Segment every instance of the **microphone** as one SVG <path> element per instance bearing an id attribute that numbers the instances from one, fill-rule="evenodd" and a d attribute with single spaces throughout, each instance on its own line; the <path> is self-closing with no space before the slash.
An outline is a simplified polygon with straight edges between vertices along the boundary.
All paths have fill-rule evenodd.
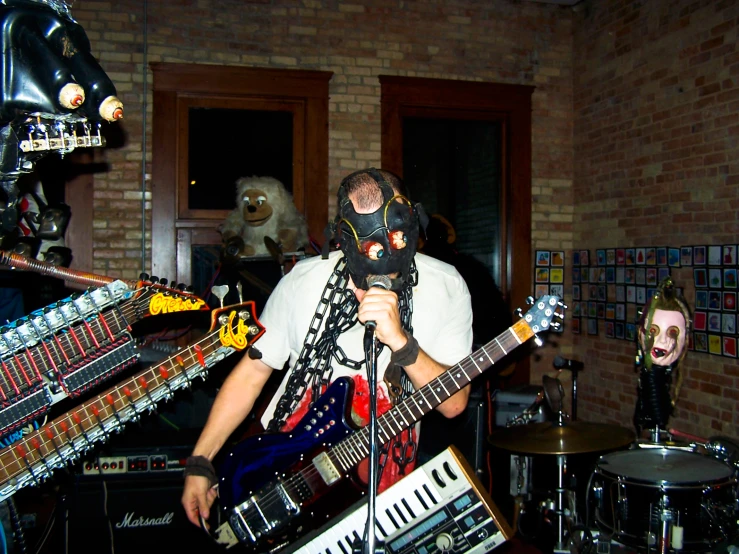
<path id="1" fill-rule="evenodd" d="M 580 371 L 584 369 L 584 363 L 579 361 L 563 358 L 558 356 L 553 360 L 553 364 L 556 369 L 569 369 L 573 371 Z"/>
<path id="2" fill-rule="evenodd" d="M 377 275 L 371 274 L 366 277 L 368 288 L 373 287 L 377 287 L 382 288 L 386 290 L 390 290 L 391 286 L 391 280 L 388 276 L 384 275 Z M 373 332 L 376 328 L 376 322 L 372 321 L 365 322 L 366 334 Z"/>

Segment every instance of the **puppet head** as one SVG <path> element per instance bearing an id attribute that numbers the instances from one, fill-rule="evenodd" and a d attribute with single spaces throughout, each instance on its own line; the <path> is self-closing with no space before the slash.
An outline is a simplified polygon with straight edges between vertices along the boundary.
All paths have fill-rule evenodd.
<path id="1" fill-rule="evenodd" d="M 638 334 L 638 344 L 639 356 L 648 370 L 653 364 L 663 366 L 673 366 L 680 363 L 684 358 L 687 352 L 687 345 L 686 340 L 691 328 L 691 318 L 690 311 L 683 297 L 675 288 L 672 280 L 668 277 L 662 281 L 657 292 L 644 308 L 639 321 Z"/>
<path id="2" fill-rule="evenodd" d="M 338 213 L 333 223 L 328 226 L 328 233 L 334 236 L 346 258 L 349 271 L 356 286 L 363 289 L 368 288 L 367 279 L 369 275 L 397 275 L 391 279 L 391 288 L 396 291 L 401 289 L 410 278 L 412 261 L 415 255 L 419 234 L 419 222 L 425 226 L 427 219 L 420 204 L 413 204 L 403 193 L 401 179 L 387 171 L 371 168 L 350 174 L 342 182 L 338 191 Z"/>

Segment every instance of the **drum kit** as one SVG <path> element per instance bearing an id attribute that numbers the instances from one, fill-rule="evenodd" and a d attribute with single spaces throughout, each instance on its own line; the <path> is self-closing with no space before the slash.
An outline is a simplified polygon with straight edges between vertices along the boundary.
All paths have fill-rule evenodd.
<path id="1" fill-rule="evenodd" d="M 557 478 L 537 507 L 556 528 L 553 551 L 580 554 L 608 552 L 684 553 L 691 552 L 726 552 L 726 545 L 737 539 L 739 448 L 731 439 L 719 437 L 712 440 L 658 441 L 637 440 L 633 431 L 617 425 L 571 421 L 561 409 L 561 397 L 552 402 L 551 383 L 545 383 L 545 397 L 556 415 L 553 421 L 531 423 L 526 416 L 530 408 L 511 425 L 492 434 L 487 441 L 493 446 L 505 450 L 516 456 L 556 457 Z M 569 488 L 566 480 L 568 456 L 600 453 L 597 460 L 577 482 L 587 484 L 579 495 Z M 665 434 L 671 439 L 681 433 L 671 430 Z M 512 522 L 515 529 L 520 514 L 515 511 Z M 522 505 L 517 501 L 516 510 Z"/>

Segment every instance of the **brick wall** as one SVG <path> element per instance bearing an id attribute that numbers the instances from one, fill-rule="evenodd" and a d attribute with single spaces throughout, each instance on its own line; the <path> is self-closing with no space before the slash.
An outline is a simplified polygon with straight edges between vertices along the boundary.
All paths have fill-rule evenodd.
<path id="1" fill-rule="evenodd" d="M 698 1 L 632 2 L 605 0 L 583 4 L 574 21 L 574 216 L 575 248 L 594 248 L 738 243 L 739 233 L 739 142 L 739 53 L 736 49 L 739 7 L 732 1 Z M 739 366 L 736 360 L 690 351 L 685 363 L 686 379 L 676 415 L 669 421 L 672 427 L 702 436 L 721 435 L 739 436 L 738 384 Z M 579 407 L 590 419 L 630 424 L 635 402 L 634 345 L 622 340 L 604 339 L 602 330 L 600 337 L 574 336 L 574 351 L 585 361 Z M 683 286 L 692 307 L 695 299 L 692 269 L 683 267 L 672 272 L 678 286 Z"/>
<path id="2" fill-rule="evenodd" d="M 421 0 L 410 2 L 375 0 L 362 3 L 308 0 L 240 1 L 174 0 L 104 2 L 92 0 L 79 0 L 73 7 L 73 14 L 87 32 L 96 56 L 115 83 L 125 106 L 125 119 L 119 124 L 123 144 L 101 152 L 110 169 L 95 176 L 94 225 L 94 271 L 134 279 L 141 269 L 142 147 L 145 130 L 147 173 L 151 174 L 151 87 L 147 92 L 146 119 L 142 117 L 144 106 L 144 69 L 149 62 L 184 62 L 333 71 L 330 84 L 329 187 L 334 192 L 341 178 L 352 170 L 380 162 L 380 88 L 377 76 L 382 74 L 534 85 L 533 108 L 534 248 L 572 247 L 572 12 L 567 8 L 533 2 Z M 146 182 L 143 193 L 146 204 L 146 264 L 150 268 L 150 183 Z M 332 214 L 333 193 L 329 195 Z"/>

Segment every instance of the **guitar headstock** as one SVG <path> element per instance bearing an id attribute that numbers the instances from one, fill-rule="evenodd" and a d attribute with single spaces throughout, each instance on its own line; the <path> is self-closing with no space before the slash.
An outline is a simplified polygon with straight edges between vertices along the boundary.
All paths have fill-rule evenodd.
<path id="1" fill-rule="evenodd" d="M 174 287 L 166 285 L 170 282 L 166 279 L 160 279 L 142 274 L 141 279 L 137 284 L 137 303 L 143 307 L 147 313 L 142 316 L 188 311 L 206 311 L 210 309 L 206 302 L 195 295 L 185 291 L 185 286 L 181 284 Z"/>
<path id="2" fill-rule="evenodd" d="M 527 300 L 531 307 L 525 314 L 521 315 L 522 309 L 517 310 L 522 319 L 513 326 L 513 330 L 522 341 L 527 340 L 538 333 L 546 331 L 553 327 L 558 328 L 561 322 L 553 320 L 556 318 L 560 320 L 564 319 L 564 310 L 566 307 L 558 296 L 554 295 L 544 295 L 535 300 L 531 296 Z M 542 344 L 537 335 L 536 341 L 539 346 Z"/>
<path id="3" fill-rule="evenodd" d="M 255 304 L 252 300 L 235 305 L 212 310 L 212 330 L 219 329 L 219 338 L 223 346 L 230 347 L 240 350 L 247 348 L 265 332 L 265 328 L 258 320 L 255 313 Z"/>

